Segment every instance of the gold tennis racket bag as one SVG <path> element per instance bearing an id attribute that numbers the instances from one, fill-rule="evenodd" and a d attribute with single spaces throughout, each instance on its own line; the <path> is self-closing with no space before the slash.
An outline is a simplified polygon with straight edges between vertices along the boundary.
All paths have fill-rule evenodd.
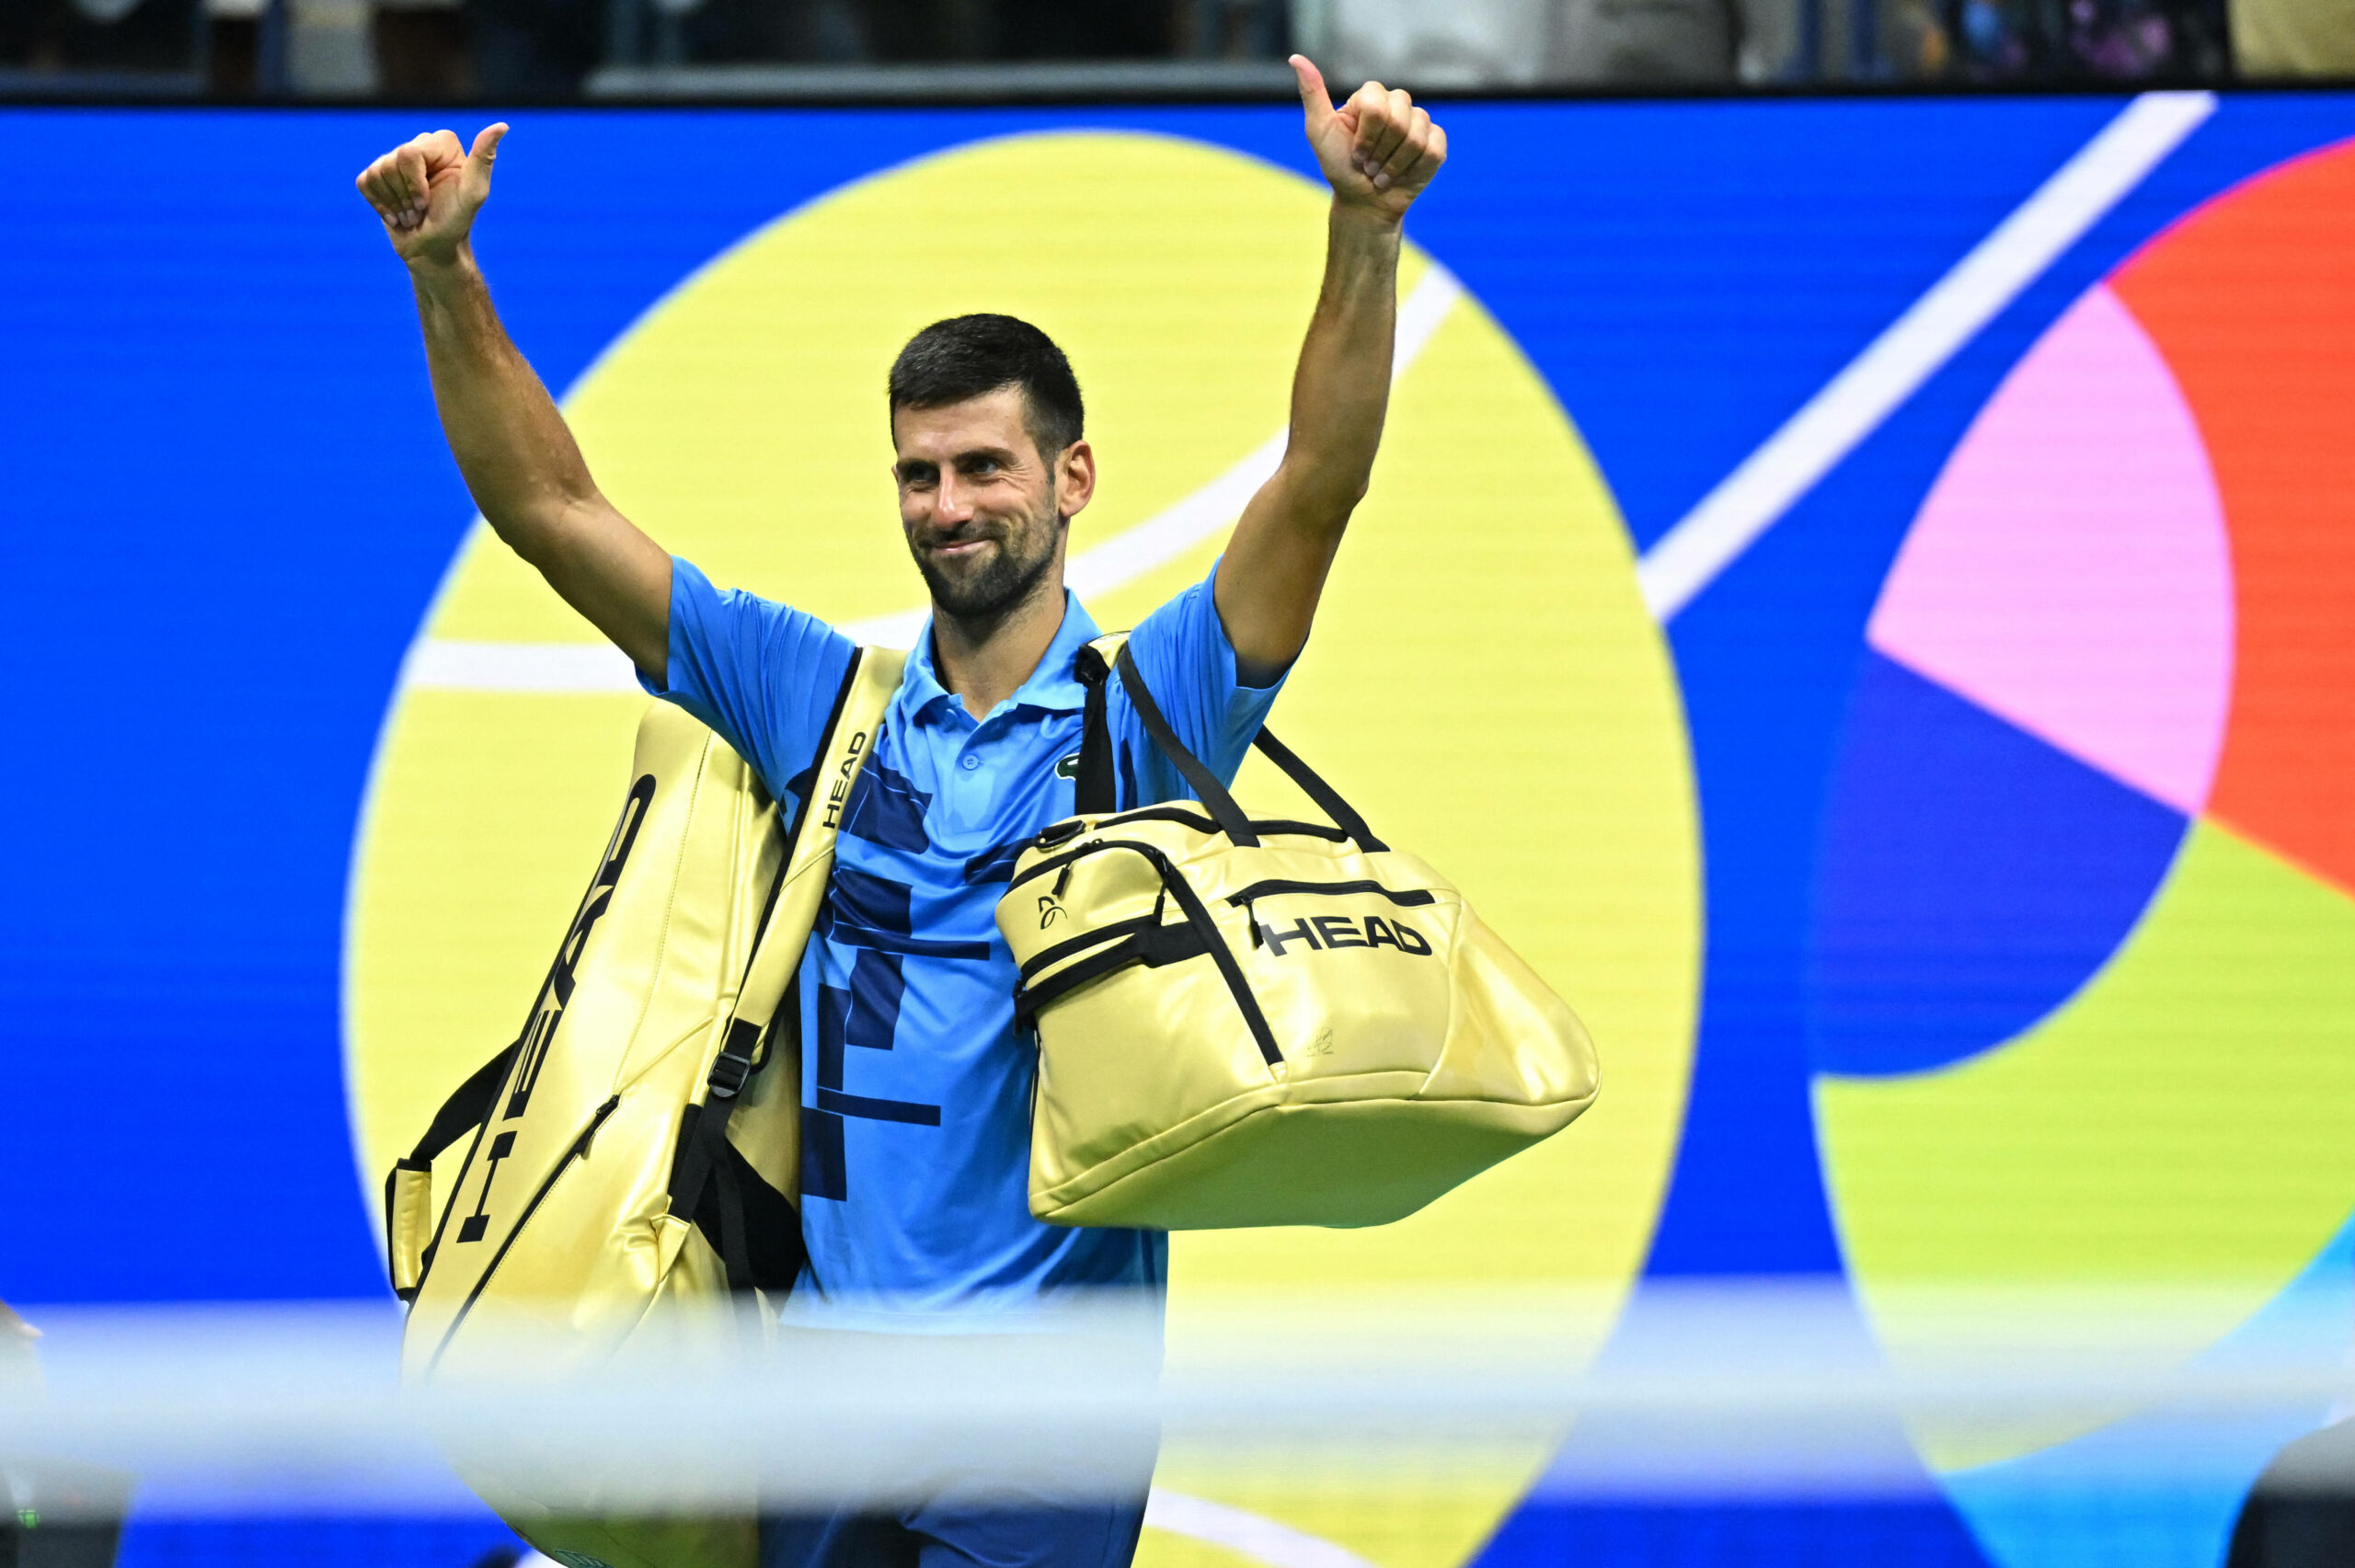
<path id="1" fill-rule="evenodd" d="M 905 657 L 866 648 L 854 657 L 818 753 L 810 803 L 788 831 L 751 768 L 709 729 L 669 704 L 654 704 L 638 726 L 631 783 L 618 821 L 518 1038 L 460 1086 L 385 1184 L 387 1247 L 394 1289 L 408 1304 L 403 1371 L 412 1382 L 467 1392 L 622 1372 L 713 1371 L 752 1347 L 741 1334 L 768 1317 L 739 1307 L 790 1289 L 802 1261 L 796 1194 L 800 1070 L 792 1024 L 771 1034 L 826 888 L 839 818 Z M 596 1505 L 604 1481 L 572 1458 L 532 1451 L 509 1431 L 477 1442 L 445 1425 L 436 1435 L 458 1473 L 533 1546 L 571 1568 L 752 1568 L 756 1556 L 756 1492 L 745 1478 L 715 1473 L 702 1495 L 665 1494 L 660 1515 L 610 1516 Z M 432 1212 L 433 1160 L 472 1134 L 438 1218 Z"/>
<path id="2" fill-rule="evenodd" d="M 1382 843 L 1339 795 L 1264 730 L 1254 744 L 1303 788 L 1335 825 L 1252 819 L 1171 731 L 1120 637 L 1103 638 L 1081 653 L 1079 676 L 1089 690 L 1074 817 L 1046 830 L 1022 854 L 995 919 L 1020 968 L 1017 1020 L 1035 1032 L 1039 1054 L 1029 1182 L 1030 1212 L 1049 1223 L 1173 1230 L 1292 1224 L 1361 1226 L 1393 1221 L 1574 1119 L 1597 1093 L 1596 1056 L 1578 1017 L 1428 864 Z M 1118 675 L 1149 736 L 1197 793 L 1198 801 L 1113 813 L 1112 750 L 1105 707 L 1106 657 L 1116 647 Z"/>

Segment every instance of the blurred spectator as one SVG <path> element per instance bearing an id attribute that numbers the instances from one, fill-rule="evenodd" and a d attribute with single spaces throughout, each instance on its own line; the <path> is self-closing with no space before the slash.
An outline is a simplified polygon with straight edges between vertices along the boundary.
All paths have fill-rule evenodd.
<path id="1" fill-rule="evenodd" d="M 682 7 L 681 58 L 694 63 L 779 62 L 844 63 L 875 57 L 869 17 L 850 0 L 697 0 L 691 10 Z"/>
<path id="2" fill-rule="evenodd" d="M 1370 78 L 1434 89 L 1536 86 L 1546 80 L 1548 34 L 1555 0 L 1333 0 L 1327 17 L 1328 59 L 1322 63 L 1337 95 Z"/>
<path id="3" fill-rule="evenodd" d="M 284 72 L 287 86 L 296 93 L 315 97 L 363 97 L 373 94 L 377 86 L 372 42 L 372 0 L 278 0 L 284 8 Z"/>
<path id="4" fill-rule="evenodd" d="M 117 1554 L 122 1516 L 132 1497 L 128 1475 L 0 1448 L 0 1562 L 11 1568 L 111 1568 Z M 42 1384 L 35 1348 L 40 1333 L 0 1300 L 0 1394 L 16 1399 L 38 1398 Z"/>
<path id="5" fill-rule="evenodd" d="M 2223 79 L 2233 68 L 2223 0 L 1328 0 L 1337 74 L 1352 81 L 1370 75 L 1435 87 L 1695 85 L 1844 80 L 2046 84 Z M 2231 0 L 2244 68 L 2251 74 L 2355 73 L 2355 0 Z"/>
<path id="6" fill-rule="evenodd" d="M 1729 84 L 1735 80 L 1745 29 L 1740 0 L 1564 0 L 1556 6 L 1547 52 L 1553 80 L 1568 83 L 1643 86 Z"/>
<path id="7" fill-rule="evenodd" d="M 2229 54 L 2222 0 L 1948 0 L 1947 29 L 1959 41 L 1955 74 L 1966 80 L 1991 82 L 2131 81 L 2152 78 L 2217 79 L 2227 73 Z"/>
<path id="8" fill-rule="evenodd" d="M 2231 0 L 2231 25 L 2237 67 L 2242 75 L 2260 79 L 2323 75 L 2355 76 L 2355 0 Z"/>
<path id="9" fill-rule="evenodd" d="M 377 0 L 371 31 L 379 92 L 395 99 L 455 100 L 474 95 L 474 76 L 463 12 L 457 0 Z"/>
<path id="10" fill-rule="evenodd" d="M 1351 83 L 1371 77 L 1430 87 L 1477 89 L 1491 86 L 1706 85 L 1776 79 L 1788 66 L 1799 43 L 1795 0 L 1333 0 L 1327 13 L 1335 78 Z"/>
<path id="11" fill-rule="evenodd" d="M 1285 0 L 1179 0 L 1174 26 L 1175 53 L 1198 58 L 1280 60 L 1302 45 L 1294 36 L 1294 14 L 1316 7 Z M 1132 5 L 1129 36 L 1141 44 L 1152 36 L 1150 7 Z M 1162 47 L 1138 49 L 1130 52 L 1151 54 L 1171 52 L 1166 40 Z M 1171 30 L 1165 27 L 1162 36 L 1167 41 Z"/>
<path id="12" fill-rule="evenodd" d="M 465 0 L 463 14 L 475 88 L 479 96 L 502 102 L 575 97 L 585 75 L 604 57 L 609 26 L 605 0 Z"/>
<path id="13" fill-rule="evenodd" d="M 0 65 L 27 73 L 184 74 L 193 76 L 201 63 L 201 16 L 199 0 L 0 0 Z"/>
<path id="14" fill-rule="evenodd" d="M 1204 15 L 1199 29 L 1207 40 L 1224 37 L 1227 12 L 1276 12 L 1277 0 L 619 0 L 608 35 L 609 58 L 618 63 L 722 63 L 770 62 L 798 63 L 962 62 L 1013 60 L 1151 59 L 1187 52 L 1180 18 Z"/>

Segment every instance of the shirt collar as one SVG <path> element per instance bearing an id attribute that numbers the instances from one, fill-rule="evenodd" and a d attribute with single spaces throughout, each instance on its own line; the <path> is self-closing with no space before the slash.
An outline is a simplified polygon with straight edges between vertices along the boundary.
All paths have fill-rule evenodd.
<path id="1" fill-rule="evenodd" d="M 1056 634 L 1030 677 L 1011 695 L 1010 704 L 1047 712 L 1078 713 L 1084 709 L 1086 691 L 1074 675 L 1078 649 L 1100 635 L 1095 623 L 1070 590 L 1066 589 L 1064 615 Z M 909 656 L 899 701 L 912 720 L 936 720 L 954 699 L 938 680 L 934 660 L 931 616 L 927 616 Z M 978 722 L 987 715 L 971 715 Z"/>

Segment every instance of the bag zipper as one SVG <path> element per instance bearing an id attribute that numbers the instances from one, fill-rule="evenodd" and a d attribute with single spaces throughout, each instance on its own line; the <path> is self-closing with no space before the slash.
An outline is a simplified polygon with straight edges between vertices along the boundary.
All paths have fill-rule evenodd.
<path id="1" fill-rule="evenodd" d="M 586 1155 L 595 1134 L 619 1104 L 619 1095 L 615 1095 L 602 1104 L 568 1150 L 546 1176 L 451 1321 L 426 1368 L 431 1372 L 481 1296 L 515 1242 L 563 1173 Z M 422 1273 L 419 1281 L 420 1291 L 424 1282 Z"/>
<path id="2" fill-rule="evenodd" d="M 1341 896 L 1366 894 L 1379 895 L 1402 907 L 1424 907 L 1435 902 L 1434 894 L 1423 889 L 1392 890 L 1371 879 L 1337 883 L 1310 882 L 1286 879 L 1267 879 L 1251 885 L 1227 898 L 1228 904 L 1243 909 L 1255 950 L 1265 945 L 1253 904 L 1258 898 L 1283 895 Z"/>
<path id="3" fill-rule="evenodd" d="M 1172 804 L 1135 807 L 1127 811 L 1094 819 L 1097 830 L 1145 821 L 1174 821 L 1212 836 L 1220 832 L 1215 821 L 1207 816 Z M 1349 841 L 1346 830 L 1329 825 L 1292 819 L 1249 819 L 1254 830 L 1264 834 L 1315 837 L 1337 842 Z M 1032 845 L 1040 850 L 1051 850 L 1072 840 L 1089 828 L 1087 818 L 1074 817 L 1059 820 L 1033 837 Z"/>
<path id="4" fill-rule="evenodd" d="M 1432 904 L 1436 897 L 1427 889 L 1392 890 L 1371 879 L 1337 883 L 1278 879 L 1268 879 L 1253 884 L 1227 898 L 1231 905 L 1246 905 L 1257 898 L 1282 894 L 1304 894 L 1338 896 L 1368 893 L 1377 894 L 1402 907 L 1416 907 Z"/>

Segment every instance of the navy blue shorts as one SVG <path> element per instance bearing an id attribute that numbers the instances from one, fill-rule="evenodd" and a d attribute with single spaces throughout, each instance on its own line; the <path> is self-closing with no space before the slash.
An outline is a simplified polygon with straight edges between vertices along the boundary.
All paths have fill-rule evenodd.
<path id="1" fill-rule="evenodd" d="M 1089 1505 L 1027 1506 L 930 1501 L 895 1509 L 764 1520 L 761 1538 L 761 1568 L 1128 1568 L 1135 1553 L 1144 1511 L 1143 1496 Z"/>
<path id="2" fill-rule="evenodd" d="M 1131 1339 L 1076 1334 L 889 1335 L 795 1328 L 782 1344 L 789 1354 L 813 1357 L 837 1377 L 884 1376 L 901 1396 L 986 1369 L 1017 1386 L 1073 1384 L 1114 1394 L 1112 1416 L 1043 1433 L 1018 1427 L 980 1441 L 995 1460 L 1012 1460 L 1016 1473 L 973 1464 L 971 1455 L 913 1450 L 889 1471 L 907 1488 L 893 1504 L 865 1502 L 806 1515 L 782 1515 L 763 1519 L 760 1568 L 1129 1568 L 1136 1550 L 1160 1438 L 1154 1400 L 1161 1358 L 1158 1334 Z M 1134 1402 L 1121 1413 L 1118 1396 L 1125 1389 Z"/>

